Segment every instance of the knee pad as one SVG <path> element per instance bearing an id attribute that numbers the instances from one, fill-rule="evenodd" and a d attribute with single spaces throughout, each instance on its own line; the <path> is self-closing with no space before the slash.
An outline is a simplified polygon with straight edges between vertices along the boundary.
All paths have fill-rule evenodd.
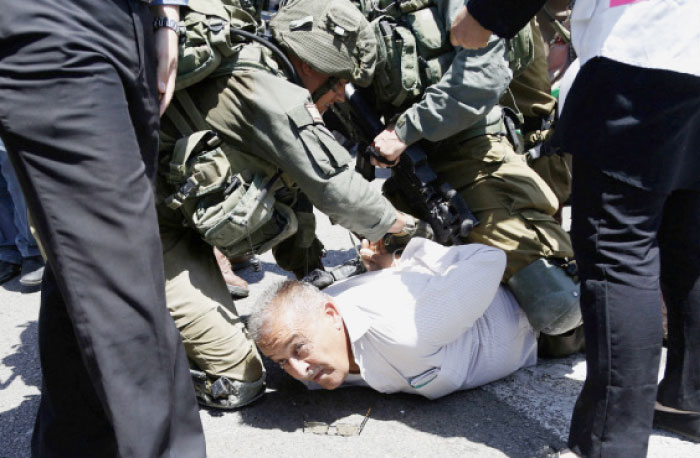
<path id="1" fill-rule="evenodd" d="M 580 325 L 582 321 L 580 306 L 580 284 L 561 267 L 546 259 L 540 258 L 519 271 L 508 280 L 507 285 L 513 293 L 535 331 L 551 335 L 558 335 L 569 331 Z"/>

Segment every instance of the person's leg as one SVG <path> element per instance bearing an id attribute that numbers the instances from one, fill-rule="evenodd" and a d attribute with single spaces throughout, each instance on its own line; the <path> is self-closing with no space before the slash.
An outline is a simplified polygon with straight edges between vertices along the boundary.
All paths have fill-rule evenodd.
<path id="1" fill-rule="evenodd" d="M 0 170 L 7 186 L 13 209 L 13 216 L 6 224 L 13 224 L 16 231 L 13 248 L 19 252 L 21 259 L 20 284 L 24 286 L 33 287 L 41 284 L 44 270 L 44 262 L 37 243 L 32 234 L 28 220 L 27 208 L 18 182 L 6 151 L 0 142 Z"/>
<path id="2" fill-rule="evenodd" d="M 4 147 L 0 141 L 0 170 L 5 181 L 14 209 L 14 213 L 13 217 L 9 222 L 13 221 L 17 232 L 15 240 L 15 244 L 22 258 L 40 257 L 40 252 L 36 242 L 32 236 L 28 220 L 26 204 L 19 185 Z M 1 225 L 7 223 L 0 223 Z"/>
<path id="3" fill-rule="evenodd" d="M 677 432 L 700 441 L 700 239 L 696 230 L 700 224 L 700 192 L 687 190 L 673 192 L 664 210 L 664 217 L 659 237 L 661 260 L 661 285 L 668 312 L 668 351 L 664 378 L 659 387 L 657 399 L 662 406 L 687 412 L 696 412 L 692 414 L 657 411 L 654 421 L 655 426 Z"/>
<path id="4" fill-rule="evenodd" d="M 163 269 L 151 180 L 154 171 L 158 120 L 150 11 L 144 2 L 40 1 L 7 3 L 0 19 L 0 31 L 14 35 L 0 37 L 3 49 L 21 50 L 0 56 L 0 129 L 48 257 L 53 274 L 46 289 L 60 292 L 61 301 L 48 294 L 41 307 L 48 309 L 41 324 L 49 328 L 65 308 L 78 343 L 78 353 L 61 353 L 54 341 L 62 336 L 42 329 L 41 359 L 51 358 L 53 364 L 43 370 L 44 391 L 35 431 L 35 455 L 81 456 L 63 450 L 64 443 L 54 439 L 72 431 L 75 418 L 82 418 L 86 431 L 108 419 L 111 431 L 101 428 L 101 434 L 113 436 L 117 451 L 107 450 L 104 456 L 149 457 L 172 456 L 195 457 L 205 455 L 205 445 L 182 344 L 165 306 Z M 99 408 L 87 401 L 80 402 L 82 386 L 62 383 L 63 375 L 56 367 L 79 365 L 82 361 L 99 401 Z M 55 398 L 65 396 L 77 400 L 69 407 Z M 86 456 L 100 456 L 96 450 Z"/>
<path id="5" fill-rule="evenodd" d="M 188 358 L 196 369 L 203 372 L 202 377 L 195 377 L 195 389 L 199 403 L 212 407 L 230 409 L 244 406 L 261 396 L 265 391 L 263 365 L 256 346 L 248 336 L 246 328 L 238 315 L 216 261 L 212 248 L 190 230 L 181 231 L 179 237 L 167 231 L 163 234 L 166 283 L 166 302 L 171 315 L 181 335 Z"/>
<path id="6" fill-rule="evenodd" d="M 537 173 L 530 168 L 522 156 L 515 154 L 509 142 L 503 138 L 482 135 L 453 148 L 445 148 L 431 159 L 431 164 L 441 180 L 448 182 L 457 190 L 480 221 L 479 225 L 473 230 L 468 239 L 472 243 L 481 243 L 500 248 L 506 252 L 507 260 L 504 283 L 514 274 L 534 261 L 544 257 L 562 258 L 574 256 L 568 235 L 552 216 L 558 208 L 557 198 Z"/>
<path id="7" fill-rule="evenodd" d="M 35 432 L 32 438 L 32 446 L 33 456 L 46 456 L 105 457 L 117 455 L 118 451 L 112 427 L 81 358 L 81 352 L 66 305 L 58 288 L 55 276 L 49 264 L 46 270 L 46 279 L 43 284 L 41 294 L 42 305 L 39 316 L 39 347 L 43 378 L 41 390 L 42 394 L 35 424 Z M 72 412 L 72 415 L 64 415 L 63 412 Z"/>
<path id="8" fill-rule="evenodd" d="M 658 282 L 658 249 L 656 245 L 656 233 L 661 222 L 661 216 L 665 195 L 645 191 L 609 177 L 575 154 L 574 163 L 572 236 L 582 284 L 581 304 L 586 343 L 587 377 L 574 409 L 568 446 L 575 452 L 586 457 L 645 457 L 651 428 L 662 337 L 660 292 Z"/>
<path id="9" fill-rule="evenodd" d="M 168 308 L 182 337 L 188 357 L 199 368 L 213 377 L 227 376 L 231 379 L 249 382 L 259 380 L 263 373 L 262 363 L 254 344 L 247 334 L 244 324 L 235 312 L 235 307 L 225 283 L 220 273 L 211 247 L 203 241 L 192 231 L 181 236 L 177 242 L 164 251 L 164 257 L 166 281 L 166 300 Z"/>
<path id="10" fill-rule="evenodd" d="M 14 222 L 15 210 L 9 183 L 5 177 L 8 173 L 13 173 L 12 170 L 6 170 L 6 168 L 11 168 L 4 145 L 0 139 L 0 251 L 0 282 L 5 282 L 18 272 L 22 257 L 16 245 L 17 233 L 17 228 Z"/>

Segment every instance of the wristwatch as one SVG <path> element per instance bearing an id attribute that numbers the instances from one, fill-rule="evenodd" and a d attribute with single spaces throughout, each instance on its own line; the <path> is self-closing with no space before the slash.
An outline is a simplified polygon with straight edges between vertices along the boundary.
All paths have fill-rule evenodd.
<path id="1" fill-rule="evenodd" d="M 179 37 L 183 31 L 180 26 L 178 22 L 170 18 L 163 16 L 156 16 L 153 21 L 153 25 L 154 31 L 164 27 L 168 28 L 173 30 Z"/>

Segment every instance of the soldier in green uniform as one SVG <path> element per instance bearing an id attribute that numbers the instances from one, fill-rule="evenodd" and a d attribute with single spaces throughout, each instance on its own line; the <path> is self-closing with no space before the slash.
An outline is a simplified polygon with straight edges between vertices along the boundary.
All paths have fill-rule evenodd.
<path id="1" fill-rule="evenodd" d="M 552 95 L 552 91 L 545 52 L 545 44 L 537 20 L 533 18 L 530 23 L 533 41 L 533 61 L 517 75 L 513 79 L 501 100 L 501 104 L 510 108 L 523 116 L 522 135 L 523 148 L 530 165 L 545 181 L 556 195 L 561 206 L 567 202 L 571 191 L 571 169 L 572 159 L 571 154 L 553 154 L 538 148 L 553 136 L 557 99 Z"/>
<path id="2" fill-rule="evenodd" d="M 349 166 L 351 157 L 324 126 L 321 114 L 330 104 L 343 99 L 345 82 L 363 85 L 370 83 L 376 60 L 375 37 L 363 15 L 347 0 L 298 0 L 281 9 L 269 25 L 276 45 L 271 48 L 255 41 L 239 44 L 231 37 L 227 38 L 234 52 L 224 55 L 215 73 L 198 83 L 177 92 L 161 128 L 162 153 L 158 208 L 165 263 L 167 304 L 183 339 L 189 359 L 207 376 L 194 384 L 200 402 L 213 407 L 235 408 L 254 400 L 264 389 L 261 359 L 236 311 L 208 242 L 214 244 L 229 257 L 274 248 L 274 255 L 280 265 L 300 276 L 320 265 L 320 243 L 315 239 L 312 205 L 329 216 L 332 221 L 374 242 L 389 233 L 404 234 L 416 221 L 402 213 Z M 182 186 L 173 188 L 172 177 L 183 171 L 172 160 L 184 149 L 196 151 L 192 144 L 206 146 L 196 161 L 205 165 Z M 198 195 L 211 171 L 225 182 L 214 193 Z M 189 7 L 200 12 L 226 14 L 210 1 L 191 0 Z M 202 231 L 192 229 L 206 217 L 217 220 Z M 221 143 L 199 133 L 208 130 L 215 131 Z M 229 0 L 217 0 L 219 6 L 237 6 Z M 218 153 L 225 155 L 225 164 L 220 163 Z M 219 16 L 206 19 L 209 25 Z M 301 85 L 293 82 L 295 72 Z"/>
<path id="3" fill-rule="evenodd" d="M 545 52 L 545 45 L 537 19 L 533 18 L 530 22 L 533 41 L 533 61 L 513 78 L 506 93 L 501 99 L 501 104 L 510 108 L 523 116 L 520 139 L 528 163 L 547 184 L 557 197 L 560 208 L 567 202 L 571 194 L 572 164 L 572 157 L 570 153 L 556 153 L 547 150 L 546 143 L 553 136 L 555 125 L 557 99 L 552 95 L 552 91 Z M 583 350 L 585 344 L 582 325 L 565 333 L 554 336 L 541 334 L 538 340 L 538 354 L 542 357 L 560 357 Z M 561 216 L 559 211 L 556 216 Z"/>
<path id="4" fill-rule="evenodd" d="M 520 65 L 521 56 L 513 56 L 513 46 L 494 36 L 483 49 L 471 50 L 451 47 L 449 37 L 449 26 L 463 4 L 463 0 L 415 0 L 403 2 L 361 0 L 359 4 L 374 26 L 378 38 L 380 58 L 372 87 L 376 107 L 390 124 L 374 140 L 374 148 L 389 161 L 398 160 L 409 144 L 420 143 L 428 153 L 429 162 L 441 180 L 448 182 L 459 192 L 481 223 L 470 234 L 467 241 L 482 243 L 503 249 L 507 255 L 507 267 L 502 281 L 512 289 L 537 331 L 554 334 L 566 332 L 580 323 L 577 285 L 561 268 L 573 254 L 569 237 L 553 216 L 560 205 L 557 197 L 547 184 L 528 164 L 524 156 L 516 153 L 508 140 L 499 101 L 511 81 L 512 73 L 509 63 Z M 410 206 L 397 195 L 391 198 L 400 209 L 410 212 Z M 376 160 L 374 165 L 385 166 Z"/>

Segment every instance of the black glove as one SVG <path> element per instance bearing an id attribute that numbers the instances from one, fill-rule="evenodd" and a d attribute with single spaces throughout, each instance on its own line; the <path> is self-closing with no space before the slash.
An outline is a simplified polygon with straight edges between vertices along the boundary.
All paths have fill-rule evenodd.
<path id="1" fill-rule="evenodd" d="M 320 290 L 324 289 L 332 284 L 336 281 L 340 280 L 366 272 L 366 269 L 360 259 L 354 258 L 337 267 L 330 271 L 326 271 L 319 269 L 314 270 L 304 277 L 301 281 L 309 283 L 315 286 Z"/>
<path id="2" fill-rule="evenodd" d="M 431 226 L 426 222 L 422 220 L 414 218 L 410 215 L 406 215 L 407 219 L 406 223 L 401 232 L 391 234 L 391 233 L 385 235 L 383 239 L 384 245 L 389 253 L 393 253 L 404 249 L 410 240 L 415 237 L 425 238 L 430 240 L 434 240 L 434 232 Z"/>

